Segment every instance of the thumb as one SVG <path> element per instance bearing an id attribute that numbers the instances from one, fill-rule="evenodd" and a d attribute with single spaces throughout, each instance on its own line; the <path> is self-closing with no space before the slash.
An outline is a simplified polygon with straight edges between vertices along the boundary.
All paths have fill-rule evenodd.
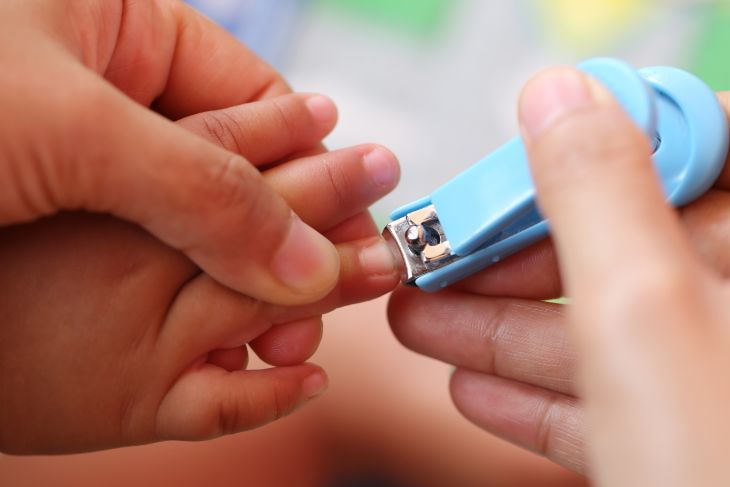
<path id="1" fill-rule="evenodd" d="M 229 372 L 213 365 L 206 364 L 196 370 L 189 371 L 180 378 L 168 393 L 160 405 L 156 419 L 156 434 L 160 439 L 201 440 L 253 429 L 286 416 L 306 402 L 320 395 L 326 387 L 327 379 L 324 371 L 313 365 L 307 364 L 289 367 L 281 367 L 259 370 Z"/>
<path id="2" fill-rule="evenodd" d="M 27 180 L 20 194 L 44 195 L 44 204 L 30 204 L 25 207 L 43 208 L 43 214 L 72 209 L 109 213 L 140 225 L 169 246 L 180 250 L 219 282 L 255 298 L 279 304 L 296 304 L 312 302 L 326 295 L 335 286 L 339 270 L 339 258 L 334 246 L 321 235 L 301 221 L 247 160 L 198 137 L 149 110 L 132 102 L 112 87 L 94 79 L 80 96 L 72 97 L 73 102 L 59 113 L 67 114 L 63 129 L 55 127 L 56 137 L 47 151 L 47 163 L 34 165 L 18 160 L 9 163 L 39 168 L 34 172 L 22 171 Z M 21 219 L 27 220 L 40 216 L 26 213 Z M 12 214 L 0 224 L 14 223 Z"/>
<path id="3" fill-rule="evenodd" d="M 691 253 L 675 212 L 667 205 L 659 178 L 653 166 L 649 141 L 605 88 L 593 79 L 572 68 L 557 68 L 545 72 L 528 83 L 521 98 L 520 117 L 525 142 L 541 209 L 549 220 L 569 294 L 577 298 L 580 293 L 605 289 L 628 280 L 639 286 L 647 280 L 671 282 L 669 274 L 682 275 L 689 266 Z"/>

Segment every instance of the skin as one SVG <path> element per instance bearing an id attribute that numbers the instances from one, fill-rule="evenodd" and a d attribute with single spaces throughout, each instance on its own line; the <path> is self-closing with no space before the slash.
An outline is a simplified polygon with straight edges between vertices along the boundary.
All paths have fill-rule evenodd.
<path id="1" fill-rule="evenodd" d="M 440 295 L 430 296 L 399 288 L 390 302 L 389 316 L 396 336 L 411 349 L 458 366 L 450 381 L 451 396 L 461 412 L 478 426 L 590 477 L 599 485 L 724 485 L 728 483 L 725 454 L 729 428 L 725 407 L 730 397 L 730 390 L 720 371 L 728 368 L 727 298 L 730 263 L 726 247 L 730 218 L 730 180 L 728 165 L 712 191 L 678 213 L 667 207 L 652 167 L 646 140 L 604 89 L 570 68 L 559 68 L 543 73 L 528 84 L 521 99 L 520 116 L 541 209 L 552 222 L 554 242 L 544 242 Z M 541 301 L 564 295 L 571 296 L 568 307 Z M 719 94 L 722 103 L 728 107 L 728 94 Z"/>
<path id="2" fill-rule="evenodd" d="M 370 144 L 324 154 L 320 141 L 337 122 L 333 102 L 316 95 L 292 94 L 279 75 L 219 29 L 178 1 L 9 1 L 0 6 L 0 58 L 6 67 L 0 75 L 0 107 L 6 115 L 0 122 L 0 177 L 6 190 L 0 193 L 0 289 L 0 451 L 15 453 L 69 453 L 173 439 L 198 440 L 254 428 L 287 414 L 325 391 L 327 380 L 322 368 L 306 363 L 321 338 L 321 314 L 334 308 L 381 295 L 397 284 L 396 268 L 365 208 L 396 186 L 398 163 L 387 150 Z M 249 349 L 273 368 L 246 371 Z"/>

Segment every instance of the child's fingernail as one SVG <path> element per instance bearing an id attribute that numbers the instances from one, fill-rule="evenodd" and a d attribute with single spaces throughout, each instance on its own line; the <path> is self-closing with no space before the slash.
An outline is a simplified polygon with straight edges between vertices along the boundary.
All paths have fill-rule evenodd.
<path id="1" fill-rule="evenodd" d="M 332 123 L 337 119 L 337 110 L 333 101 L 325 96 L 319 95 L 313 95 L 308 97 L 305 103 L 314 121 L 325 126 Z"/>
<path id="2" fill-rule="evenodd" d="M 400 174 L 398 162 L 393 154 L 389 151 L 380 147 L 376 147 L 368 153 L 364 155 L 363 160 L 364 167 L 371 178 L 376 185 L 384 188 L 391 189 L 396 186 L 399 179 Z"/>
<path id="3" fill-rule="evenodd" d="M 594 96 L 585 75 L 572 68 L 557 68 L 545 72 L 529 83 L 523 92 L 520 104 L 520 120 L 524 130 L 530 139 L 538 136 L 557 120 L 566 114 L 582 107 L 591 105 L 594 101 Z"/>
<path id="4" fill-rule="evenodd" d="M 370 245 L 361 249 L 359 255 L 361 267 L 366 274 L 371 275 L 388 276 L 395 275 L 398 269 L 396 259 L 387 243 L 383 239 L 379 239 Z"/>
<path id="5" fill-rule="evenodd" d="M 294 215 L 289 232 L 273 260 L 272 265 L 273 271 L 280 281 L 294 291 L 307 294 L 312 294 L 333 286 L 338 275 L 339 255 L 333 245 L 323 236 L 310 227 Z"/>
<path id="6" fill-rule="evenodd" d="M 309 399 L 311 399 L 321 395 L 327 390 L 328 382 L 326 375 L 323 371 L 317 371 L 305 379 L 302 384 L 302 393 Z"/>

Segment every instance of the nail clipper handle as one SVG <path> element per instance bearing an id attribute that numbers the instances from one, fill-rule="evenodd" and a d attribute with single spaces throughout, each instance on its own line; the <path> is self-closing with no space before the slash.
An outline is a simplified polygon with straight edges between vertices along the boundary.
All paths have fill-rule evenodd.
<path id="1" fill-rule="evenodd" d="M 534 209 L 535 190 L 532 182 L 525 149 L 521 139 L 516 138 L 466 170 L 448 183 L 435 191 L 431 196 L 431 202 L 437 209 L 445 233 L 448 237 L 453 252 L 459 256 L 466 256 L 483 246 L 488 240 L 497 235 L 507 226 L 523 215 Z"/>

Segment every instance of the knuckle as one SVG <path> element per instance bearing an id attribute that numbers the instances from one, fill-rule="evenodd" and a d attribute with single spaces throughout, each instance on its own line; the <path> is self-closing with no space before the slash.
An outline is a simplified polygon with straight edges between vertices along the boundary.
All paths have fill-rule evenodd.
<path id="1" fill-rule="evenodd" d="M 279 387 L 273 387 L 271 393 L 272 416 L 272 420 L 275 421 L 287 415 L 288 411 L 290 407 L 285 399 L 283 394 Z"/>
<path id="2" fill-rule="evenodd" d="M 230 114 L 226 109 L 218 111 L 201 114 L 200 122 L 203 130 L 209 137 L 213 141 L 223 148 L 237 154 L 243 154 L 243 149 L 241 141 L 242 129 L 235 117 Z"/>
<path id="3" fill-rule="evenodd" d="M 534 444 L 538 452 L 545 456 L 549 455 L 552 448 L 552 443 L 555 421 L 558 415 L 558 401 L 556 396 L 552 395 L 546 398 L 540 406 L 536 409 L 537 419 L 537 426 L 535 429 L 535 435 Z"/>
<path id="4" fill-rule="evenodd" d="M 295 120 L 297 119 L 289 103 L 287 101 L 292 97 L 286 97 L 284 98 L 275 98 L 271 100 L 271 105 L 273 109 L 271 113 L 274 118 L 274 125 L 280 128 L 279 131 L 281 134 L 285 134 L 285 140 L 281 143 L 285 146 L 291 146 L 293 142 L 298 137 L 299 127 Z"/>
<path id="5" fill-rule="evenodd" d="M 349 189 L 351 186 L 351 182 L 343 166 L 336 164 L 326 154 L 323 155 L 322 170 L 324 171 L 332 200 L 331 207 L 338 208 L 348 208 L 352 193 Z"/>
<path id="6" fill-rule="evenodd" d="M 503 368 L 501 350 L 508 333 L 507 324 L 511 306 L 507 301 L 498 300 L 494 302 L 494 306 L 490 312 L 475 318 L 475 323 L 472 325 L 475 329 L 475 334 L 482 343 L 483 353 L 479 370 L 500 376 Z"/>
<path id="7" fill-rule="evenodd" d="M 243 157 L 235 155 L 229 155 L 216 164 L 212 165 L 204 183 L 206 187 L 203 193 L 206 199 L 205 203 L 208 207 L 205 212 L 219 212 L 223 209 L 234 208 L 244 212 L 242 220 L 247 221 L 253 217 L 257 208 L 263 204 L 264 194 L 263 180 L 261 181 L 258 174 Z"/>
<path id="8" fill-rule="evenodd" d="M 250 259 L 255 255 L 262 263 L 272 256 L 288 230 L 291 216 L 291 211 L 282 199 L 275 194 L 265 182 L 259 172 L 243 157 L 227 153 L 217 163 L 208 166 L 207 171 L 197 184 L 195 203 L 190 205 L 190 209 L 207 226 L 206 234 L 216 235 L 216 240 L 229 243 L 236 242 L 235 247 L 240 250 L 245 249 Z M 183 246 L 190 251 L 199 246 L 201 242 L 193 242 Z M 250 238 L 253 233 L 257 238 Z"/>
<path id="9" fill-rule="evenodd" d="M 105 153 L 103 128 L 99 121 L 99 113 L 114 113 L 115 109 L 106 86 L 102 83 L 90 82 L 87 78 L 67 83 L 63 91 L 45 98 L 45 109 L 61 116 L 43 118 L 34 131 L 42 131 L 45 135 L 44 140 L 16 164 L 17 187 L 21 192 L 25 206 L 37 215 L 49 214 L 58 209 L 77 209 L 94 205 L 92 197 L 105 174 L 110 157 Z"/>
<path id="10" fill-rule="evenodd" d="M 220 400 L 219 405 L 217 431 L 212 436 L 221 436 L 233 434 L 241 430 L 245 425 L 240 425 L 240 414 L 238 398 L 232 394 L 227 394 Z"/>

